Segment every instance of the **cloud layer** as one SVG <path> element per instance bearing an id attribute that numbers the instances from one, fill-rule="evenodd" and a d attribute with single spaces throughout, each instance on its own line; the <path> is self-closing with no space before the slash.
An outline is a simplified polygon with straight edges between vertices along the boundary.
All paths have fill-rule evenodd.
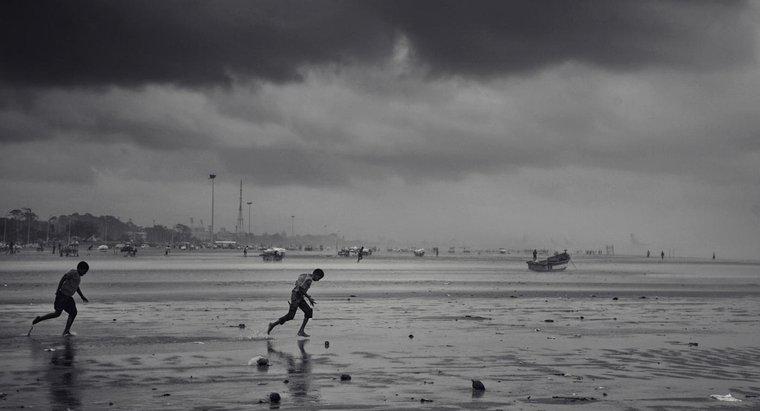
<path id="1" fill-rule="evenodd" d="M 9 194 L 0 206 L 18 207 L 17 201 L 44 202 L 51 212 L 87 205 L 145 220 L 175 218 L 180 208 L 196 218 L 208 213 L 204 183 L 209 171 L 217 171 L 225 205 L 235 211 L 235 184 L 240 178 L 268 200 L 257 200 L 272 232 L 282 230 L 275 209 L 290 208 L 316 229 L 342 221 L 359 232 L 414 238 L 502 239 L 541 236 L 589 242 L 618 235 L 626 245 L 641 237 L 647 244 L 689 238 L 705 238 L 702 248 L 715 236 L 728 246 L 760 240 L 747 224 L 760 201 L 760 115 L 760 70 L 757 65 L 758 9 L 750 2 L 477 1 L 167 2 L 73 2 L 5 2 L 0 5 L 0 128 L 0 188 Z"/>

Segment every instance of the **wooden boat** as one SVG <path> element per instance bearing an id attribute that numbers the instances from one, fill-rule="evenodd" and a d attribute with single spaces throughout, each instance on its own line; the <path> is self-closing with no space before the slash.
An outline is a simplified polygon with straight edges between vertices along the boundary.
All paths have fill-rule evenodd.
<path id="1" fill-rule="evenodd" d="M 567 251 L 550 257 L 544 260 L 534 261 L 527 261 L 528 267 L 531 271 L 544 272 L 558 271 L 562 271 L 566 269 L 566 265 L 570 262 L 570 257 Z"/>

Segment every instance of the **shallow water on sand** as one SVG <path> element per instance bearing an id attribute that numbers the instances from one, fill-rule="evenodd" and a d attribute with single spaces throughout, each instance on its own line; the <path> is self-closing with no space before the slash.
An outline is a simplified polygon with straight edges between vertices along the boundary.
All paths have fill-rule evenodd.
<path id="1" fill-rule="evenodd" d="M 361 261 L 308 254 L 289 256 L 282 263 L 266 263 L 229 252 L 122 257 L 106 254 L 81 255 L 92 265 L 81 287 L 91 304 L 77 303 L 80 311 L 73 328 L 79 335 L 68 338 L 59 337 L 66 316 L 36 325 L 30 338 L 25 335 L 32 317 L 52 310 L 52 296 L 59 277 L 78 261 L 34 253 L 0 257 L 0 359 L 0 389 L 5 395 L 0 408 L 167 409 L 267 409 L 269 392 L 282 394 L 281 409 L 321 408 L 546 409 L 574 404 L 580 409 L 699 409 L 760 407 L 760 349 L 758 345 L 760 304 L 760 265 L 752 263 L 641 259 L 578 259 L 563 273 L 529 273 L 522 258 L 500 255 L 423 257 L 376 255 Z M 285 313 L 292 284 L 298 274 L 318 267 L 326 270 L 326 280 L 314 284 L 311 293 L 318 302 L 308 341 L 294 336 L 303 314 L 266 336 L 266 323 Z M 271 364 L 267 369 L 246 365 L 256 355 L 268 356 Z M 732 392 L 742 403 L 722 403 L 708 396 Z M 479 379 L 487 386 L 484 393 L 472 392 L 470 379 Z M 341 373 L 350 373 L 352 381 L 340 382 Z"/>

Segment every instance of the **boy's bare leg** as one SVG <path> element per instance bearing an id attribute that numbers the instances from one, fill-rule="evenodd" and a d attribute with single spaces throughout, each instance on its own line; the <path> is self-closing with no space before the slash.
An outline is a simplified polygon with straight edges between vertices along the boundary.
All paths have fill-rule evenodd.
<path id="1" fill-rule="evenodd" d="M 63 332 L 63 335 L 69 335 L 71 334 L 70 329 L 76 316 L 76 314 L 69 314 L 67 321 L 66 326 Z"/>
<path id="2" fill-rule="evenodd" d="M 297 335 L 299 336 L 306 337 L 310 337 L 310 335 L 306 334 L 304 330 L 307 323 L 309 319 L 308 317 L 304 317 L 304 318 L 298 333 Z"/>
<path id="3" fill-rule="evenodd" d="M 56 318 L 60 316 L 61 312 L 52 312 L 43 316 L 38 316 L 33 320 L 32 325 L 34 325 L 42 321 L 48 320 L 49 319 Z"/>
<path id="4" fill-rule="evenodd" d="M 272 330 L 278 323 L 276 322 L 270 322 L 268 325 L 267 334 L 269 335 Z"/>

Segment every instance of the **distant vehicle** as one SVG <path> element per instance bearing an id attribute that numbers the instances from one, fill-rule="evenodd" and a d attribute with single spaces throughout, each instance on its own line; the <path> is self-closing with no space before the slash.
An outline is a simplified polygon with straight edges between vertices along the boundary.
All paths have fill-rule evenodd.
<path id="1" fill-rule="evenodd" d="M 503 248 L 500 248 L 499 251 L 500 254 L 506 254 L 507 252 L 507 250 Z"/>
<path id="2" fill-rule="evenodd" d="M 528 268 L 533 271 L 542 272 L 559 271 L 563 271 L 567 268 L 566 266 L 570 261 L 570 255 L 566 252 L 556 254 L 544 260 L 534 261 L 527 261 Z"/>
<path id="3" fill-rule="evenodd" d="M 425 249 L 423 248 L 419 248 L 421 249 L 417 249 L 413 250 L 414 255 L 417 257 L 423 257 L 425 254 Z"/>
<path id="4" fill-rule="evenodd" d="M 276 247 L 272 247 L 274 248 L 269 248 L 264 250 L 260 255 L 264 261 L 282 261 L 286 250 L 282 248 Z"/>
<path id="5" fill-rule="evenodd" d="M 98 251 L 103 252 L 105 252 L 109 250 L 109 247 L 106 245 L 104 244 L 97 247 Z"/>
<path id="6" fill-rule="evenodd" d="M 218 241 L 214 241 L 214 247 L 216 248 L 229 249 L 233 249 L 237 248 L 238 245 L 236 241 L 224 240 L 216 240 Z"/>

